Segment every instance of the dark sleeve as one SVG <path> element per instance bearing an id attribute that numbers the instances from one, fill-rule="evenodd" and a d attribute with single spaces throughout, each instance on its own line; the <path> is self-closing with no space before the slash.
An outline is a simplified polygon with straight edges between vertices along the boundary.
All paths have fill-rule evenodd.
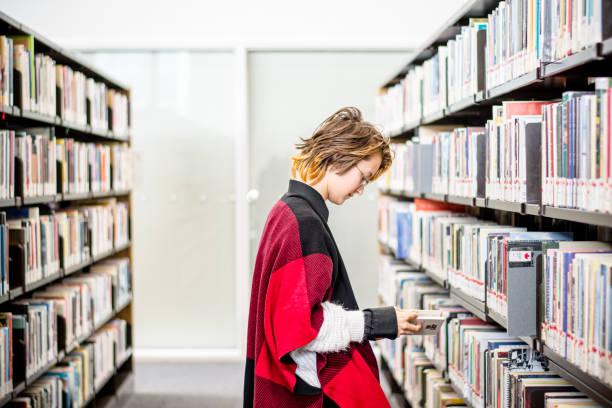
<path id="1" fill-rule="evenodd" d="M 364 311 L 364 335 L 365 339 L 370 340 L 381 338 L 395 339 L 398 333 L 397 318 L 395 309 L 392 305 L 387 307 L 381 307 L 365 309 Z"/>

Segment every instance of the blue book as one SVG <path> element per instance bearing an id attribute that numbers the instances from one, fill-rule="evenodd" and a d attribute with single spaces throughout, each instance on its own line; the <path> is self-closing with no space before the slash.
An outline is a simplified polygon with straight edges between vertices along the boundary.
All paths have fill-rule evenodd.
<path id="1" fill-rule="evenodd" d="M 568 241 L 573 239 L 573 232 L 542 232 L 536 231 L 534 232 L 513 232 L 509 234 L 509 240 L 512 241 Z"/>

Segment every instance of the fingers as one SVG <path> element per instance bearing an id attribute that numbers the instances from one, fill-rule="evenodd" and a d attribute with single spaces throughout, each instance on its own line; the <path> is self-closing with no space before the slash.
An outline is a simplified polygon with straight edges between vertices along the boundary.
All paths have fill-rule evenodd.
<path id="1" fill-rule="evenodd" d="M 406 318 L 409 322 L 413 323 L 417 320 L 418 316 L 418 314 L 416 312 L 410 311 Z"/>
<path id="2" fill-rule="evenodd" d="M 398 324 L 398 334 L 402 335 L 417 334 L 421 329 L 421 325 L 416 323 L 418 317 L 417 313 L 413 311 L 403 310 L 396 307 L 396 311 Z"/>
<path id="3" fill-rule="evenodd" d="M 400 331 L 401 332 L 398 334 L 407 335 L 418 333 L 421 329 L 421 324 L 413 324 L 408 322 L 404 322 L 399 325 Z"/>

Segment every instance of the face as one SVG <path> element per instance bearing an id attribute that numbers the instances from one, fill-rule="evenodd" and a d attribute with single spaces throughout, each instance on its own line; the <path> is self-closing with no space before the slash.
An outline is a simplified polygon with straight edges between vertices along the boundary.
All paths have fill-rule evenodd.
<path id="1" fill-rule="evenodd" d="M 335 204 L 340 205 L 356 194 L 361 195 L 364 190 L 364 186 L 365 182 L 371 180 L 372 176 L 378 171 L 382 161 L 382 155 L 377 153 L 359 162 L 343 175 L 338 174 L 332 169 L 328 169 L 327 185 L 328 199 Z"/>

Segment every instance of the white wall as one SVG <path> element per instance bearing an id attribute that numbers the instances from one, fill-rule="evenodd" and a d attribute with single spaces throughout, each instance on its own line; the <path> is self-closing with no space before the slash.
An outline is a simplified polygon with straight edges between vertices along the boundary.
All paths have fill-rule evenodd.
<path id="1" fill-rule="evenodd" d="M 408 0 L 331 0 L 288 1 L 284 0 L 215 0 L 175 0 L 170 2 L 155 0 L 0 0 L 0 9 L 25 24 L 48 36 L 65 46 L 73 48 L 135 48 L 194 47 L 225 44 L 230 47 L 238 43 L 248 45 L 267 45 L 298 47 L 336 46 L 354 48 L 414 48 L 467 0 L 430 0 L 426 1 Z"/>
<path id="2" fill-rule="evenodd" d="M 328 116 L 343 106 L 356 106 L 361 110 L 366 120 L 375 122 L 375 97 L 377 88 L 390 73 L 389 67 L 398 65 L 407 58 L 407 54 L 399 52 L 252 52 L 249 57 L 250 170 L 250 187 L 260 191 L 260 199 L 251 204 L 251 226 L 252 230 L 251 257 L 255 257 L 261 233 L 269 211 L 277 200 L 287 189 L 291 163 L 290 157 L 295 153 L 295 144 L 302 138 L 308 138 L 319 124 Z M 377 243 L 376 190 L 372 184 L 361 197 L 355 196 L 340 207 L 328 202 L 330 213 L 329 224 L 340 250 L 360 306 L 364 308 L 377 305 Z"/>

